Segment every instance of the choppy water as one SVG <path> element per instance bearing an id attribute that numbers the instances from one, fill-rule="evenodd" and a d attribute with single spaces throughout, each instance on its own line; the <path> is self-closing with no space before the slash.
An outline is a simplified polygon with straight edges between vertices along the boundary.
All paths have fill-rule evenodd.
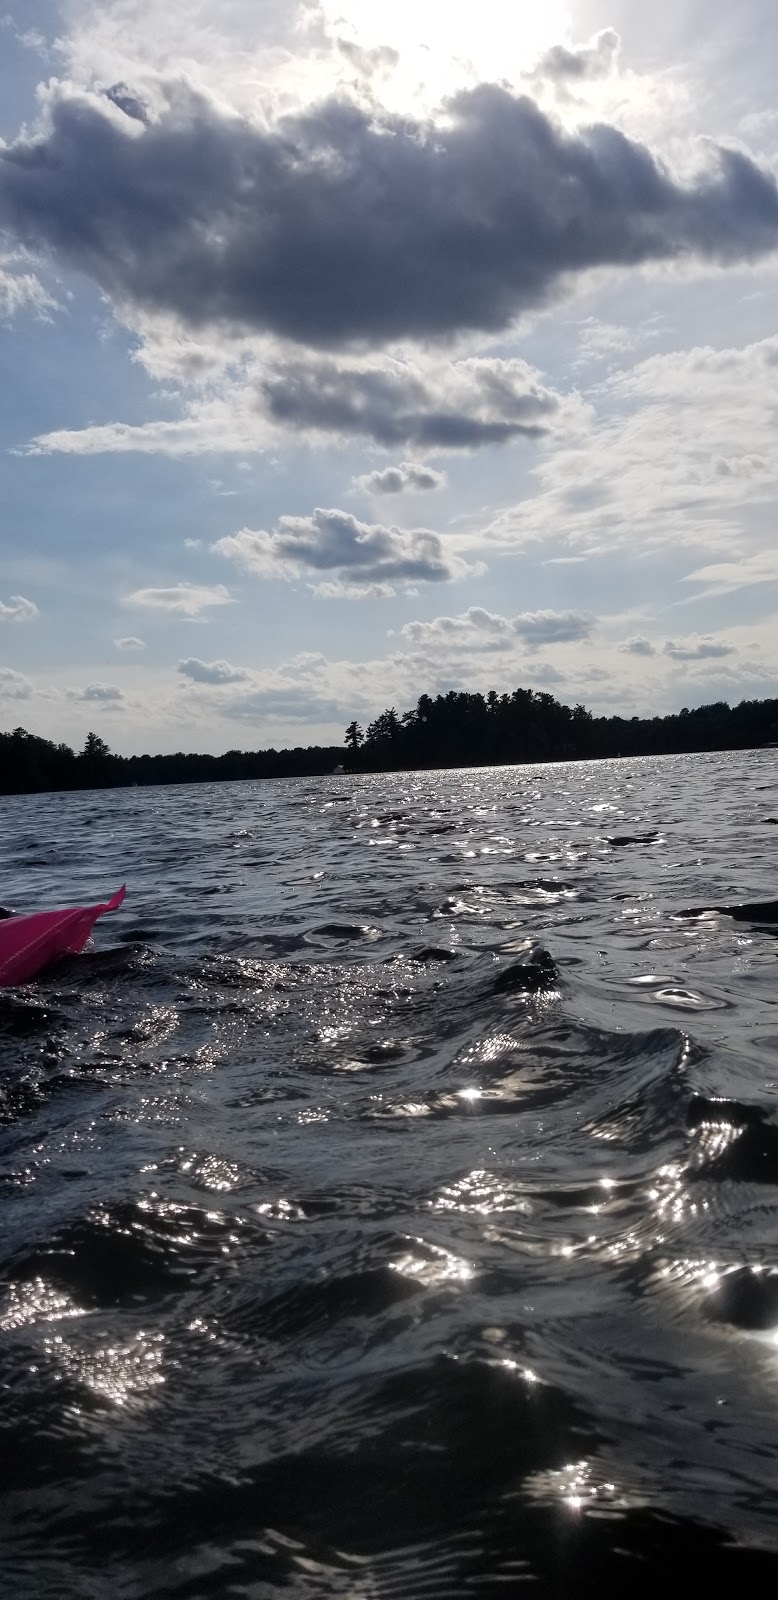
<path id="1" fill-rule="evenodd" d="M 512 1594 L 655 1593 L 658 1584 L 758 1581 L 774 1593 L 778 1570 L 778 993 L 776 989 L 778 752 L 28 798 L 0 801 L 0 899 L 22 910 L 103 897 L 128 879 L 126 908 L 98 926 L 94 951 L 0 998 L 0 1592 L 15 1597 L 338 1597 L 361 1600 Z M 751 903 L 744 919 L 684 910 Z"/>

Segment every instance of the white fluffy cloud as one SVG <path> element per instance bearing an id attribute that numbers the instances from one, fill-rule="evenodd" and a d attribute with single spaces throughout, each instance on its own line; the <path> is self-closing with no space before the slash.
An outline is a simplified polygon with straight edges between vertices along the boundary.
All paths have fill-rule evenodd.
<path id="1" fill-rule="evenodd" d="M 246 529 L 216 541 L 212 549 L 256 577 L 293 581 L 302 577 L 318 579 L 321 594 L 391 593 L 397 585 L 447 581 L 470 574 L 475 570 L 458 556 L 447 553 L 439 535 L 427 530 L 406 530 L 361 522 L 347 511 L 317 508 L 310 517 L 282 516 L 273 532 Z"/>
<path id="2" fill-rule="evenodd" d="M 369 494 L 378 495 L 396 494 L 409 491 L 414 492 L 423 492 L 436 490 L 445 486 L 446 480 L 445 475 L 425 464 L 411 461 L 403 461 L 398 464 L 375 470 L 354 479 L 353 488 Z"/>
<path id="3" fill-rule="evenodd" d="M 143 651 L 146 647 L 145 642 L 141 639 L 135 636 L 124 636 L 114 640 L 114 644 L 117 649 L 123 652 Z"/>
<path id="4" fill-rule="evenodd" d="M 413 621 L 405 624 L 401 631 L 403 637 L 416 646 L 429 647 L 440 644 L 450 647 L 491 651 L 517 647 L 517 643 L 531 651 L 546 645 L 585 641 L 591 636 L 595 620 L 587 613 L 572 611 L 559 612 L 551 610 L 521 613 L 511 618 L 489 612 L 479 607 L 471 607 L 459 616 L 442 616 L 430 621 Z"/>

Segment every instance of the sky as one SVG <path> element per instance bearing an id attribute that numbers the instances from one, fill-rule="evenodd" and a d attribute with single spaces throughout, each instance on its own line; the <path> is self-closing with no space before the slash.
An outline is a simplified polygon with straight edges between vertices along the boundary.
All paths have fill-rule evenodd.
<path id="1" fill-rule="evenodd" d="M 778 185 L 778 9 L 773 0 L 602 0 L 480 0 L 476 8 L 429 0 L 74 0 L 0 0 L 0 730 L 17 727 L 79 748 L 94 729 L 120 754 L 340 743 L 352 718 L 366 726 L 386 705 L 409 710 L 422 693 L 531 687 L 603 715 L 655 715 L 707 703 L 778 696 L 778 454 Z"/>

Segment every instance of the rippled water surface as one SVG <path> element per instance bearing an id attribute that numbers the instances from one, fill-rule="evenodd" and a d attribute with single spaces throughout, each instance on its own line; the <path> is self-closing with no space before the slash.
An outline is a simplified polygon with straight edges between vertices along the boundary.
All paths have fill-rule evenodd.
<path id="1" fill-rule="evenodd" d="M 103 898 L 127 878 L 125 909 L 98 925 L 93 950 L 0 997 L 0 1593 L 15 1597 L 409 1597 L 654 1593 L 683 1572 L 702 1587 L 755 1579 L 773 1594 L 778 1580 L 778 987 L 778 751 L 747 754 L 20 798 L 0 801 L 0 899 L 22 910 Z"/>

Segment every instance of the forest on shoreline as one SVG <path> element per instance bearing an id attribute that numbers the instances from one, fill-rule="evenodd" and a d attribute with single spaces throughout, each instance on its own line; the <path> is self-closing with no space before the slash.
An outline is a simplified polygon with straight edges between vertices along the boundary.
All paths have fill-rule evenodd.
<path id="1" fill-rule="evenodd" d="M 316 746 L 252 751 L 231 750 L 220 756 L 181 753 L 125 757 L 113 754 L 103 739 L 90 731 L 81 752 L 36 736 L 21 727 L 0 735 L 0 795 L 66 790 L 320 776 L 339 770 L 357 773 L 396 770 L 412 770 L 750 749 L 778 744 L 778 699 L 742 701 L 735 708 L 721 701 L 661 717 L 596 717 L 580 703 L 570 708 L 547 693 L 518 688 L 512 694 L 452 692 L 434 697 L 423 694 L 414 709 L 399 715 L 393 706 L 380 714 L 364 731 L 355 720 L 346 729 L 344 746 Z"/>

